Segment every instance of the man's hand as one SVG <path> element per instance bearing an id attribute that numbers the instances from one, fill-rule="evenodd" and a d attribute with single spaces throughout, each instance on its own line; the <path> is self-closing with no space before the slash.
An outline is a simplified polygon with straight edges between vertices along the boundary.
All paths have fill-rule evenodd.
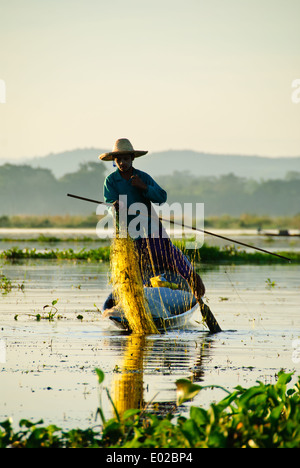
<path id="1" fill-rule="evenodd" d="M 117 199 L 113 204 L 113 206 L 116 212 L 118 213 L 119 211 L 119 202 Z"/>
<path id="2" fill-rule="evenodd" d="M 147 184 L 144 183 L 138 175 L 132 175 L 130 181 L 131 179 L 131 185 L 136 187 L 144 191 L 147 190 L 148 187 Z"/>

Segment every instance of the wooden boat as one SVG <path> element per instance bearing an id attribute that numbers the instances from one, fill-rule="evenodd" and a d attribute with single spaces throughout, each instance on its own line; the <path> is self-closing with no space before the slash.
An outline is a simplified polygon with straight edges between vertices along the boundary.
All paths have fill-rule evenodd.
<path id="1" fill-rule="evenodd" d="M 155 324 L 159 331 L 166 331 L 171 329 L 184 328 L 188 325 L 193 317 L 200 308 L 186 281 L 180 276 L 173 273 L 165 273 L 154 278 L 144 286 L 144 293 Z M 111 293 L 106 300 L 103 306 L 103 310 L 109 318 L 117 327 L 125 330 L 129 330 L 128 323 L 124 314 L 115 301 L 113 293 Z"/>
<path id="2" fill-rule="evenodd" d="M 282 230 L 274 231 L 259 231 L 258 234 L 268 237 L 300 237 L 300 232 L 290 232 L 289 230 L 283 229 Z"/>

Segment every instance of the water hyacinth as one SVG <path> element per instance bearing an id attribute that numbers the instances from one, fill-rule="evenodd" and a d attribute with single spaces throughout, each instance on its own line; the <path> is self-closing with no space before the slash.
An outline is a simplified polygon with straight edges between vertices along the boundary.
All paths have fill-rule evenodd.
<path id="1" fill-rule="evenodd" d="M 179 406 L 185 402 L 192 399 L 193 398 L 197 395 L 202 388 L 200 385 L 194 384 L 189 380 L 187 379 L 179 379 L 176 381 L 177 393 L 177 406 Z"/>
<path id="2" fill-rule="evenodd" d="M 0 422 L 0 448 L 8 447 L 23 448 L 79 448 L 92 447 L 120 449 L 129 448 L 175 448 L 179 449 L 202 448 L 300 448 L 300 376 L 294 386 L 288 389 L 287 384 L 291 381 L 292 373 L 279 372 L 277 382 L 273 384 L 265 384 L 261 382 L 250 388 L 237 387 L 222 400 L 206 409 L 196 406 L 191 406 L 189 416 L 174 417 L 172 413 L 162 416 L 140 409 L 132 408 L 119 415 L 108 391 L 109 400 L 113 404 L 116 416 L 108 420 L 106 419 L 101 406 L 101 402 L 96 414 L 101 416 L 102 425 L 84 429 L 73 429 L 66 431 L 53 424 L 44 427 L 43 421 L 33 422 L 24 419 L 19 422 L 20 430 L 14 431 L 11 418 Z M 202 388 L 186 379 L 179 379 L 177 383 L 182 396 L 189 399 Z M 99 386 L 104 382 L 104 372 L 96 368 Z"/>

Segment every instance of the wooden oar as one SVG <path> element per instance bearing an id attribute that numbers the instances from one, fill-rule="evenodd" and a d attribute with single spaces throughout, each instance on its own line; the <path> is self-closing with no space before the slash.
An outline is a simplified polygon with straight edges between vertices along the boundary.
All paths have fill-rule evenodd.
<path id="1" fill-rule="evenodd" d="M 201 313 L 205 322 L 207 325 L 211 333 L 218 333 L 222 331 L 218 323 L 210 309 L 208 305 L 204 303 L 202 299 L 198 300 L 197 300 L 199 304 Z"/>

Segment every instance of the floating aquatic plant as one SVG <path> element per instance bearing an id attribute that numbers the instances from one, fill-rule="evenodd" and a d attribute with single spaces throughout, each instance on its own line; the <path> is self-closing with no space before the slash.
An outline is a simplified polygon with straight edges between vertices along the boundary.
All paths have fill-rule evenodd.
<path id="1" fill-rule="evenodd" d="M 190 400 L 196 396 L 198 394 L 202 387 L 200 385 L 192 383 L 190 380 L 186 379 L 179 379 L 176 381 L 177 393 L 177 405 L 179 406 L 186 401 Z"/>
<path id="2" fill-rule="evenodd" d="M 0 275 L 0 288 L 1 292 L 3 295 L 6 294 L 11 291 L 12 287 L 12 285 L 11 280 L 4 275 L 2 275 L 4 274 Z"/>
<path id="3" fill-rule="evenodd" d="M 276 286 L 276 282 L 271 280 L 270 278 L 267 278 L 266 282 L 265 280 L 266 285 L 267 286 L 265 287 L 270 289 L 275 287 Z"/>
<path id="4" fill-rule="evenodd" d="M 202 448 L 300 448 L 300 376 L 291 389 L 286 386 L 292 379 L 292 373 L 279 372 L 276 384 L 266 384 L 259 382 L 250 388 L 237 387 L 218 403 L 211 404 L 208 409 L 197 406 L 191 406 L 189 415 L 176 417 L 170 413 L 165 416 L 134 408 L 128 409 L 120 416 L 116 411 L 116 416 L 107 420 L 102 409 L 101 401 L 97 411 L 102 421 L 100 428 L 96 426 L 85 429 L 78 428 L 65 431 L 53 424 L 44 427 L 42 419 L 34 423 L 24 418 L 19 421 L 19 430 L 15 432 L 11 419 L 0 422 L 0 448 L 8 447 L 21 448 L 83 448 L 88 447 L 115 448 L 175 448 L 179 449 Z M 105 376 L 102 370 L 96 369 L 99 384 L 102 385 Z M 107 395 L 115 410 L 114 403 L 107 390 Z"/>

